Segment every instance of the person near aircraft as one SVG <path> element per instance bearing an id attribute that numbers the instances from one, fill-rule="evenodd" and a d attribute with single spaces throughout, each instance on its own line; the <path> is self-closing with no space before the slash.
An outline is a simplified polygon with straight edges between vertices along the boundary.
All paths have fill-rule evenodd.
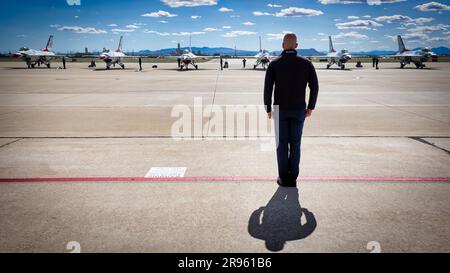
<path id="1" fill-rule="evenodd" d="M 246 67 L 246 61 L 248 61 L 244 58 L 242 61 L 243 65 L 244 70 Z"/>
<path id="2" fill-rule="evenodd" d="M 66 60 L 64 56 L 62 59 L 63 69 L 66 69 Z"/>
<path id="3" fill-rule="evenodd" d="M 221 55 L 220 58 L 220 69 L 223 70 L 223 59 Z"/>
<path id="4" fill-rule="evenodd" d="M 140 56 L 139 61 L 139 71 L 140 71 L 144 70 L 142 68 L 142 59 Z"/>
<path id="5" fill-rule="evenodd" d="M 275 131 L 277 146 L 278 177 L 277 182 L 280 186 L 296 187 L 296 180 L 299 174 L 299 169 L 301 146 L 301 140 L 304 122 L 306 117 L 310 117 L 315 108 L 318 95 L 319 87 L 317 75 L 313 64 L 305 58 L 298 56 L 296 49 L 298 46 L 296 34 L 290 33 L 284 36 L 283 43 L 283 51 L 280 57 L 270 63 L 265 76 L 264 97 L 264 103 L 269 119 L 272 119 L 272 96 L 274 93 L 274 111 Z M 309 85 L 310 92 L 308 106 L 305 102 L 307 85 Z"/>
<path id="6" fill-rule="evenodd" d="M 89 66 L 87 67 L 91 68 L 95 68 L 96 66 L 95 60 L 91 60 L 91 62 Z"/>

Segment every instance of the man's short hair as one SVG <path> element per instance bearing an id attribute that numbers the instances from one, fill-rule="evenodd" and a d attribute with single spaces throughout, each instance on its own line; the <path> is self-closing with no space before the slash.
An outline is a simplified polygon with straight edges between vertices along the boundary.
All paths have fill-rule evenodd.
<path id="1" fill-rule="evenodd" d="M 287 45 L 285 46 L 293 47 L 295 48 L 297 44 L 297 38 L 296 34 L 292 33 L 286 33 L 283 40 L 283 44 Z"/>

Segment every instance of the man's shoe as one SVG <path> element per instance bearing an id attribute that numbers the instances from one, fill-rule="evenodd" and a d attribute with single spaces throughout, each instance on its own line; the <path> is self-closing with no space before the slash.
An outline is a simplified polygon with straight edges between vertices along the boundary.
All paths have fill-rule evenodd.
<path id="1" fill-rule="evenodd" d="M 277 184 L 282 187 L 288 187 L 288 182 L 287 184 L 284 179 L 283 181 L 279 176 L 277 179 Z"/>
<path id="2" fill-rule="evenodd" d="M 297 187 L 297 180 L 292 177 L 289 177 L 289 178 L 286 184 L 286 187 Z"/>

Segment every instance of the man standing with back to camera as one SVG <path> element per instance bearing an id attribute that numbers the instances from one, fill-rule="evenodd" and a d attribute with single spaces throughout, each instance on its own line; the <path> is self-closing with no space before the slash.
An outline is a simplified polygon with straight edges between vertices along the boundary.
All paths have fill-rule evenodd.
<path id="1" fill-rule="evenodd" d="M 306 117 L 310 117 L 315 109 L 319 89 L 318 80 L 315 69 L 312 63 L 305 58 L 297 56 L 296 48 L 298 47 L 297 38 L 295 34 L 291 33 L 285 35 L 283 41 L 283 51 L 280 57 L 271 62 L 266 73 L 264 92 L 264 103 L 270 120 L 272 117 L 272 111 L 275 122 L 275 131 L 277 143 L 277 150 L 278 176 L 277 183 L 281 186 L 292 187 L 296 187 L 299 170 L 301 147 L 301 140 L 304 122 Z M 305 101 L 307 84 L 309 86 L 310 92 L 308 106 Z M 274 109 L 272 109 L 272 94 L 274 93 Z"/>

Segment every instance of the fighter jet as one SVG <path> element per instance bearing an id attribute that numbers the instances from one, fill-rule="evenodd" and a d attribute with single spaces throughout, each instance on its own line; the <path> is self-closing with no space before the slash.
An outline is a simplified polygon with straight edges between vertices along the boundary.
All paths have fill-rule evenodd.
<path id="1" fill-rule="evenodd" d="M 51 66 L 51 58 L 62 57 L 57 55 L 52 51 L 53 41 L 54 36 L 51 34 L 46 45 L 42 50 L 38 50 L 30 49 L 26 47 L 22 47 L 17 53 L 13 54 L 13 57 L 20 58 L 27 63 L 28 68 L 35 68 L 36 65 L 40 66 L 40 64 L 45 64 L 49 69 Z"/>
<path id="2" fill-rule="evenodd" d="M 189 43 L 189 49 L 185 49 L 181 55 L 176 57 L 179 65 L 179 69 L 182 70 L 185 68 L 187 70 L 189 70 L 189 65 L 193 66 L 197 71 L 198 69 L 197 60 L 199 57 L 195 55 L 192 51 L 191 46 L 191 38 L 190 36 Z"/>
<path id="3" fill-rule="evenodd" d="M 265 70 L 268 66 L 272 59 L 273 58 L 267 50 L 263 50 L 262 47 L 261 37 L 259 37 L 260 45 L 259 53 L 256 56 L 255 54 L 256 62 L 253 67 L 255 69 L 259 66 L 260 66 Z"/>
<path id="4" fill-rule="evenodd" d="M 406 64 L 414 63 L 417 69 L 422 69 L 426 66 L 422 63 L 429 61 L 430 59 L 437 58 L 437 54 L 433 53 L 430 49 L 426 47 L 419 50 L 413 51 L 406 48 L 402 39 L 400 35 L 397 36 L 399 51 L 394 55 L 384 57 L 392 57 L 395 59 L 399 60 L 401 68 L 404 68 Z"/>
<path id="5" fill-rule="evenodd" d="M 99 58 L 105 62 L 106 63 L 106 67 L 108 70 L 111 69 L 111 66 L 115 66 L 115 64 L 117 64 L 123 69 L 125 69 L 125 65 L 122 60 L 128 58 L 143 58 L 146 56 L 128 56 L 124 54 L 122 50 L 123 40 L 123 36 L 121 36 L 120 39 L 118 47 L 115 51 L 112 51 L 108 49 L 104 49 L 102 53 L 100 54 Z"/>
<path id="6" fill-rule="evenodd" d="M 180 62 L 180 70 L 183 70 L 185 67 L 187 71 L 189 69 L 189 65 L 191 65 L 197 70 L 198 70 L 198 66 L 196 63 L 197 57 L 192 51 L 190 47 L 189 50 L 184 50 L 183 54 L 180 56 L 178 58 Z"/>
<path id="7" fill-rule="evenodd" d="M 347 49 L 343 49 L 340 51 L 336 51 L 334 48 L 332 38 L 331 36 L 328 36 L 329 40 L 329 52 L 324 56 L 304 56 L 310 59 L 316 59 L 318 58 L 323 59 L 327 59 L 328 63 L 326 68 L 328 69 L 334 64 L 335 64 L 343 70 L 345 69 L 345 65 L 348 61 L 352 59 L 352 57 L 349 53 Z"/>
<path id="8" fill-rule="evenodd" d="M 121 36 L 120 39 L 118 47 L 115 51 L 113 51 L 104 48 L 102 53 L 100 54 L 99 58 L 105 62 L 106 63 L 106 67 L 108 70 L 112 67 L 111 66 L 116 64 L 120 65 L 122 69 L 125 69 L 125 66 L 121 59 L 128 57 L 122 52 L 122 48 L 123 36 Z"/>
<path id="9" fill-rule="evenodd" d="M 334 64 L 335 64 L 343 70 L 344 68 L 345 70 L 345 65 L 348 61 L 352 59 L 352 57 L 349 53 L 347 49 L 343 49 L 339 52 L 337 52 L 334 48 L 332 38 L 333 37 L 329 36 L 329 51 L 326 57 L 328 61 L 327 68 L 328 69 Z"/>

